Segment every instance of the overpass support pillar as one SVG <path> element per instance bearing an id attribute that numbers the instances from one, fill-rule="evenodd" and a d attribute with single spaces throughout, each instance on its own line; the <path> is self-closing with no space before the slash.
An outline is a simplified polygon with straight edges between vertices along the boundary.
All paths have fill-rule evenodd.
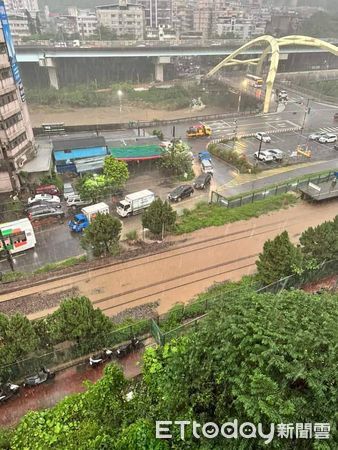
<path id="1" fill-rule="evenodd" d="M 164 65 L 166 64 L 170 64 L 171 60 L 170 61 L 170 57 L 158 57 L 155 63 L 155 81 L 158 81 L 163 82 L 164 80 Z"/>
<path id="2" fill-rule="evenodd" d="M 45 56 L 39 59 L 39 66 L 42 67 L 46 67 L 48 71 L 50 86 L 56 89 L 57 90 L 59 90 L 59 82 L 57 72 L 57 68 L 55 62 L 53 58 L 45 57 Z"/>

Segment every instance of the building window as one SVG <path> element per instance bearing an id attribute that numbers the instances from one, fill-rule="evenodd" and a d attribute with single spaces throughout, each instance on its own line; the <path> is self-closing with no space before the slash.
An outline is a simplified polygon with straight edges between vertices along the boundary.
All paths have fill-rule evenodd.
<path id="1" fill-rule="evenodd" d="M 16 100 L 16 94 L 13 92 L 11 92 L 11 93 L 0 96 L 0 107 L 3 106 L 4 106 Z"/>
<path id="2" fill-rule="evenodd" d="M 26 140 L 27 140 L 27 136 L 25 131 L 24 133 L 20 134 L 18 137 L 13 140 L 9 142 L 9 148 L 12 149 L 16 148 L 19 145 Z"/>

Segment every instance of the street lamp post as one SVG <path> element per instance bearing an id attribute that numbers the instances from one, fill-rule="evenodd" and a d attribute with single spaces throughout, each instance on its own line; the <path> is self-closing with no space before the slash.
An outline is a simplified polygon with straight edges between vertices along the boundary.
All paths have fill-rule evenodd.
<path id="1" fill-rule="evenodd" d="M 263 141 L 263 139 L 260 139 L 260 143 L 258 153 L 257 159 L 259 160 L 260 155 Z"/>
<path id="2" fill-rule="evenodd" d="M 117 93 L 117 95 L 119 99 L 120 109 L 120 114 L 122 111 L 122 100 L 123 94 L 122 90 L 118 90 Z"/>

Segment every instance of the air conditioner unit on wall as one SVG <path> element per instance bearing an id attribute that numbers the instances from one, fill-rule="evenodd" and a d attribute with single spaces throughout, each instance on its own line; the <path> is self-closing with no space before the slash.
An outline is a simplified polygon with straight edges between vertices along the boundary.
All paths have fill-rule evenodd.
<path id="1" fill-rule="evenodd" d="M 21 156 L 16 162 L 17 167 L 21 168 L 21 166 L 22 168 L 27 160 L 27 158 L 24 154 L 24 156 Z"/>

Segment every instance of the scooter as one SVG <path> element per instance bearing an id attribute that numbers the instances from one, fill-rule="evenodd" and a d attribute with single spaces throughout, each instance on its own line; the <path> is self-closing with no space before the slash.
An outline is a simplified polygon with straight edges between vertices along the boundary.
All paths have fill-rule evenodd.
<path id="1" fill-rule="evenodd" d="M 113 357 L 113 351 L 109 349 L 105 349 L 104 351 L 99 354 L 91 356 L 89 359 L 89 363 L 91 367 L 94 367 L 105 362 Z"/>
<path id="2" fill-rule="evenodd" d="M 143 347 L 143 343 L 138 339 L 135 337 L 133 337 L 130 343 L 120 346 L 116 351 L 116 357 L 118 358 L 122 358 L 128 355 L 134 351 L 139 349 L 139 348 Z"/>
<path id="3" fill-rule="evenodd" d="M 20 386 L 15 384 L 9 383 L 7 383 L 3 385 L 0 385 L 0 404 L 4 403 L 14 396 L 14 395 L 18 394 L 19 390 L 20 390 Z"/>
<path id="4" fill-rule="evenodd" d="M 42 367 L 38 373 L 30 376 L 26 377 L 23 384 L 24 387 L 31 387 L 39 385 L 44 383 L 51 379 L 55 378 L 55 373 L 44 367 Z"/>

